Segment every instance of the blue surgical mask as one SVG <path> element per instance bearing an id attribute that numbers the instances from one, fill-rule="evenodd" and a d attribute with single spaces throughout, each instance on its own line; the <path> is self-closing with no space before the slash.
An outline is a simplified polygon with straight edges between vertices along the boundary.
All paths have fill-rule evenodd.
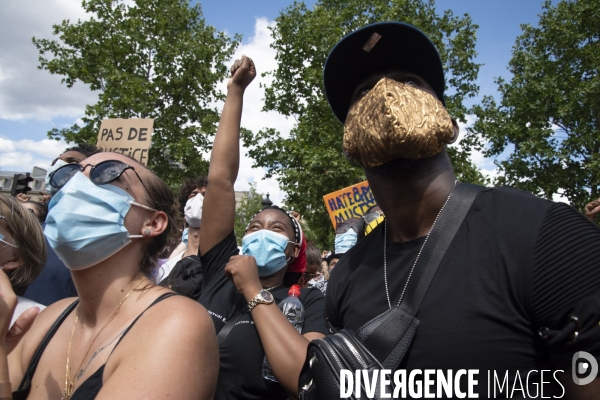
<path id="1" fill-rule="evenodd" d="M 46 190 L 52 194 L 54 194 L 59 190 L 55 188 L 50 184 L 50 178 L 51 174 L 59 168 L 67 164 L 69 164 L 61 159 L 57 159 L 55 163 L 48 169 L 47 174 L 45 180 L 45 186 Z"/>
<path id="2" fill-rule="evenodd" d="M 67 267 L 72 270 L 81 270 L 97 264 L 113 255 L 130 243 L 132 238 L 141 238 L 143 235 L 130 235 L 124 225 L 124 219 L 132 205 L 155 211 L 149 207 L 136 203 L 128 193 L 114 185 L 109 184 L 97 186 L 79 171 L 69 181 L 51 200 L 44 233 L 51 247 Z"/>
<path id="3" fill-rule="evenodd" d="M 346 252 L 356 244 L 357 240 L 357 234 L 352 227 L 345 232 L 341 234 L 336 234 L 335 239 L 334 246 L 336 254 L 342 254 Z"/>
<path id="4" fill-rule="evenodd" d="M 284 252 L 288 243 L 295 243 L 288 240 L 288 237 L 277 233 L 267 229 L 263 229 L 244 236 L 242 240 L 242 254 L 246 255 L 250 255 L 254 257 L 258 267 L 259 277 L 264 277 L 269 276 L 277 272 L 287 265 L 288 260 Z"/>
<path id="5" fill-rule="evenodd" d="M 185 228 L 182 235 L 182 241 L 187 247 L 188 245 L 188 238 L 189 232 L 188 228 Z"/>

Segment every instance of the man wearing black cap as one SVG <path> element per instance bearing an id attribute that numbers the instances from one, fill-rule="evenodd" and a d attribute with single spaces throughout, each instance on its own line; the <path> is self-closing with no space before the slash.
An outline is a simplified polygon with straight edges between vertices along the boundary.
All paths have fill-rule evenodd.
<path id="1" fill-rule="evenodd" d="M 583 351 L 589 365 L 600 358 L 600 249 L 600 230 L 569 206 L 540 199 L 526 192 L 507 188 L 486 188 L 478 194 L 442 261 L 417 315 L 420 322 L 415 338 L 399 369 L 414 370 L 479 370 L 478 398 L 532 398 L 537 396 L 575 399 L 600 398 L 598 379 L 581 386 L 570 374 Z M 333 327 L 355 330 L 399 302 L 403 290 L 410 278 L 410 272 L 437 217 L 458 182 L 444 147 L 458 138 L 458 125 L 449 116 L 444 105 L 445 78 L 442 63 L 435 47 L 428 37 L 413 26 L 397 22 L 386 22 L 367 26 L 344 37 L 332 50 L 325 64 L 324 75 L 325 93 L 335 115 L 345 125 L 343 145 L 345 155 L 362 165 L 377 203 L 386 216 L 386 221 L 353 247 L 339 262 L 328 286 L 326 316 Z M 489 395 L 494 382 L 488 382 L 488 373 L 502 382 L 507 372 L 507 383 L 502 394 Z"/>

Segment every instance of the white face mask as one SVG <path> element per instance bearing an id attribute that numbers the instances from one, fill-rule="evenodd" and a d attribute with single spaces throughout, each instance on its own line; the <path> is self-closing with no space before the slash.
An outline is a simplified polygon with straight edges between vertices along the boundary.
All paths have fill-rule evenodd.
<path id="1" fill-rule="evenodd" d="M 201 226 L 202 213 L 203 201 L 203 197 L 201 194 L 197 194 L 197 195 L 187 201 L 184 210 L 185 218 L 187 223 L 191 226 L 197 228 Z"/>

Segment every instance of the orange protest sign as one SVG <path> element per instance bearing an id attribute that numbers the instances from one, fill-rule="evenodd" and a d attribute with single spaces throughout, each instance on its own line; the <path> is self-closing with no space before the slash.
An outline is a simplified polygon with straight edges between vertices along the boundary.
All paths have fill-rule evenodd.
<path id="1" fill-rule="evenodd" d="M 370 189 L 368 181 L 364 181 L 359 183 L 323 196 L 324 201 L 332 223 L 335 230 L 337 224 L 351 218 L 360 218 L 372 207 L 376 205 L 376 201 Z"/>
<path id="2" fill-rule="evenodd" d="M 108 119 L 102 121 L 98 137 L 97 147 L 106 151 L 115 152 L 129 156 L 146 166 L 148 161 L 148 151 L 151 144 L 151 140 L 153 129 L 153 119 Z"/>

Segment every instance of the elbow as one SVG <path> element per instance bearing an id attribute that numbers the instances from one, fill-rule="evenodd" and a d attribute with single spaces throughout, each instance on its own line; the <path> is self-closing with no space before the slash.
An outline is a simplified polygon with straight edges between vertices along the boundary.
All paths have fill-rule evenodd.
<path id="1" fill-rule="evenodd" d="M 207 192 L 212 188 L 218 188 L 222 190 L 231 190 L 234 186 L 237 176 L 229 176 L 225 173 L 220 173 L 217 171 L 211 174 L 210 170 L 207 179 Z"/>

